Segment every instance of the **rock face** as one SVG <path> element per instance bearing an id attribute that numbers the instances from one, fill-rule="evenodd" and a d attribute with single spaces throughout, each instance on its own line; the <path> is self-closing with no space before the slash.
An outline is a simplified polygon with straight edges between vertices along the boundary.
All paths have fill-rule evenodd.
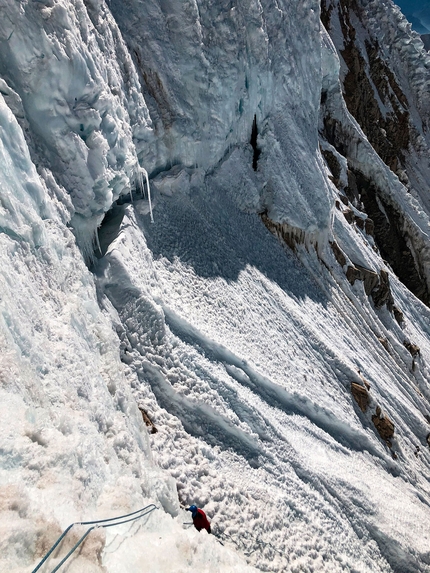
<path id="1" fill-rule="evenodd" d="M 261 218 L 264 224 L 268 230 L 287 244 L 290 248 L 294 250 L 296 246 L 305 242 L 305 233 L 300 229 L 292 227 L 287 224 L 283 224 L 277 223 L 273 221 L 268 217 L 266 212 L 261 214 Z"/>
<path id="2" fill-rule="evenodd" d="M 394 311 L 394 302 L 391 291 L 388 273 L 384 270 L 380 270 L 379 276 L 375 271 L 365 268 L 358 265 L 354 266 L 349 265 L 346 271 L 346 276 L 349 282 L 354 285 L 356 280 L 360 280 L 364 282 L 364 286 L 366 294 L 371 296 L 377 310 L 386 304 L 389 311 Z M 335 251 L 335 255 L 338 261 L 338 259 Z"/>
<path id="3" fill-rule="evenodd" d="M 369 395 L 368 391 L 365 387 L 353 382 L 351 385 L 351 391 L 353 396 L 361 410 L 364 414 L 366 412 L 369 404 Z"/>
<path id="4" fill-rule="evenodd" d="M 410 353 L 412 357 L 413 357 L 417 356 L 420 352 L 420 348 L 415 344 L 412 343 L 408 341 L 404 341 L 403 344 L 405 347 Z"/>
<path id="5" fill-rule="evenodd" d="M 387 339 L 388 338 L 382 337 L 378 337 L 378 340 L 385 349 L 386 351 L 390 353 L 389 343 Z"/>
<path id="6" fill-rule="evenodd" d="M 408 238 L 404 233 L 404 216 L 384 199 L 377 185 L 366 177 L 358 170 L 352 169 L 348 172 L 349 182 L 349 187 L 357 189 L 362 203 L 373 224 L 372 233 L 383 258 L 388 261 L 399 278 L 415 295 L 428 305 L 430 301 L 428 285 L 425 280 L 422 265 L 411 248 Z"/>
<path id="7" fill-rule="evenodd" d="M 148 428 L 148 431 L 152 434 L 154 434 L 158 432 L 158 430 L 155 425 L 150 418 L 146 411 L 146 410 L 141 407 L 139 407 L 139 409 L 142 415 L 143 420 L 145 424 Z"/>
<path id="8" fill-rule="evenodd" d="M 393 311 L 394 316 L 399 325 L 402 325 L 404 322 L 404 316 L 402 311 L 396 306 L 394 306 Z"/>
<path id="9" fill-rule="evenodd" d="M 346 264 L 346 259 L 344 254 L 338 245 L 335 241 L 331 241 L 330 244 L 331 247 L 337 261 L 342 267 Z"/>
<path id="10" fill-rule="evenodd" d="M 379 283 L 377 288 L 372 291 L 372 298 L 376 308 L 381 308 L 385 304 L 387 304 L 388 309 L 392 311 L 394 303 L 391 291 L 388 274 L 385 270 L 381 270 L 379 276 Z"/>
<path id="11" fill-rule="evenodd" d="M 391 440 L 394 434 L 395 427 L 392 421 L 386 416 L 382 415 L 381 408 L 378 406 L 376 409 L 376 413 L 372 416 L 372 420 L 381 438 L 386 442 L 389 447 L 391 447 Z"/>
<path id="12" fill-rule="evenodd" d="M 351 21 L 352 17 L 361 19 L 363 11 L 356 0 L 339 0 L 337 13 L 344 41 L 344 46 L 340 53 L 347 67 L 347 72 L 344 79 L 344 98 L 349 111 L 357 120 L 373 147 L 386 164 L 396 173 L 404 162 L 404 153 L 410 142 L 409 104 L 393 73 L 380 56 L 379 42 L 366 39 L 363 47 L 356 42 L 356 30 Z M 335 5 L 328 0 L 322 0 L 321 8 L 322 12 L 321 19 L 330 33 L 331 21 Z M 388 104 L 389 113 L 383 113 L 377 98 Z"/>
<path id="13" fill-rule="evenodd" d="M 341 168 L 335 154 L 328 150 L 321 149 L 322 154 L 332 174 L 330 178 L 335 186 L 340 189 L 340 182 Z"/>
<path id="14" fill-rule="evenodd" d="M 370 19 L 377 22 L 385 8 L 379 3 L 370 3 L 363 0 L 321 0 L 321 19 L 337 50 L 342 62 L 341 70 L 342 91 L 348 110 L 358 123 L 375 151 L 403 186 L 402 196 L 409 194 L 422 197 L 427 204 L 428 185 L 421 172 L 427 171 L 430 155 L 427 133 L 427 96 L 424 92 L 419 99 L 412 97 L 408 82 L 413 81 L 396 72 L 393 62 L 404 57 L 400 46 L 407 45 L 407 40 L 393 36 L 392 41 L 397 47 L 387 49 L 379 43 L 377 24 L 373 31 L 369 23 Z M 381 177 L 376 177 L 366 164 L 365 154 L 360 154 L 357 150 L 358 143 L 350 144 L 350 133 L 343 124 L 343 120 L 333 114 L 328 105 L 322 120 L 324 127 L 323 136 L 338 153 L 346 159 L 348 184 L 343 190 L 352 204 L 367 214 L 368 218 L 362 217 L 358 220 L 354 213 L 347 210 L 344 214 L 348 221 L 355 224 L 373 237 L 382 256 L 390 265 L 401 281 L 425 304 L 430 305 L 430 275 L 428 271 L 427 254 L 422 252 L 422 246 L 413 229 L 414 223 L 407 220 L 402 208 L 403 197 L 395 197 L 386 192 Z M 339 161 L 332 152 L 325 152 L 324 157 L 333 175 L 333 182 L 339 190 Z M 386 290 L 380 288 L 375 305 L 391 304 Z M 409 51 L 420 50 L 418 44 L 414 43 Z M 359 277 L 351 270 L 350 275 L 353 280 Z M 427 77 L 427 72 L 423 70 L 423 77 Z"/>

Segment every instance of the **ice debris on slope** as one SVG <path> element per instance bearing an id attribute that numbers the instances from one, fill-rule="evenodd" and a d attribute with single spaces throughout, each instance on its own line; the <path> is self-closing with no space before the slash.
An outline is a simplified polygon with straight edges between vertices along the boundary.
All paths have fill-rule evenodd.
<path id="1" fill-rule="evenodd" d="M 411 374 L 411 356 L 402 344 L 405 334 L 387 311 L 376 312 L 359 283 L 351 288 L 333 257 L 325 255 L 333 270 L 325 272 L 315 256 L 301 254 L 304 268 L 270 236 L 255 216 L 239 213 L 216 175 L 209 186 L 210 200 L 204 191 L 165 197 L 158 202 L 157 225 L 152 226 L 131 207 L 124 208 L 117 236 L 98 265 L 99 283 L 106 295 L 105 308 L 118 312 L 116 324 L 128 377 L 140 406 L 148 410 L 159 431 L 151 439 L 155 460 L 176 479 L 181 501 L 203 504 L 213 522 L 214 533 L 246 555 L 259 569 L 271 571 L 394 571 L 399 565 L 406 571 L 427 570 L 427 537 L 421 526 L 430 519 L 426 505 L 414 496 L 428 496 L 426 475 L 430 454 L 424 450 L 426 400 L 415 391 L 417 380 L 428 396 L 428 328 L 419 314 L 429 312 L 419 302 L 417 307 L 405 298 L 406 291 L 396 283 L 395 290 L 407 315 L 407 332 L 414 340 L 420 331 L 421 354 L 418 379 Z M 360 414 L 350 392 L 351 380 L 362 384 L 358 368 L 370 382 L 372 410 L 380 403 L 397 425 L 393 449 L 400 461 L 394 461 L 372 426 L 371 413 Z M 373 250 L 357 239 L 372 264 L 382 263 Z M 377 336 L 387 338 L 391 353 L 383 351 Z M 419 461 L 413 452 L 418 441 L 422 449 Z"/>

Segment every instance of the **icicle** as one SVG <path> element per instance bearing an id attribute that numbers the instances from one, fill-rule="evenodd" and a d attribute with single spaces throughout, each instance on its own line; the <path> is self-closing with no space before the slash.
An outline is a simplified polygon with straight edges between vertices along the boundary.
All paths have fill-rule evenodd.
<path id="1" fill-rule="evenodd" d="M 95 237 L 96 245 L 99 251 L 101 256 L 103 256 L 103 255 L 99 239 L 98 228 L 97 228 L 95 232 Z"/>
<path id="2" fill-rule="evenodd" d="M 150 217 L 151 223 L 154 223 L 152 207 L 151 195 L 150 190 L 149 179 L 147 171 L 142 167 L 138 166 L 136 173 L 136 190 L 140 189 L 141 196 L 144 196 L 144 186 L 143 175 L 145 176 L 147 188 L 149 208 L 150 212 Z"/>
<path id="3" fill-rule="evenodd" d="M 137 185 L 140 190 L 141 195 L 144 196 L 144 185 L 143 181 L 142 172 L 140 168 L 138 168 L 137 175 Z"/>
<path id="4" fill-rule="evenodd" d="M 150 189 L 149 180 L 147 171 L 143 168 L 141 168 L 141 174 L 144 173 L 146 180 L 148 195 L 148 200 L 149 204 L 150 214 L 151 223 L 154 223 L 152 208 L 151 196 Z"/>

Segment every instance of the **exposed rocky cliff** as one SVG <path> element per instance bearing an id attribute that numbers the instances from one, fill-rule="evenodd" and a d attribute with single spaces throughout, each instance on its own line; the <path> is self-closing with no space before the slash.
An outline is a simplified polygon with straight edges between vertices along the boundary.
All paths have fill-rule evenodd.
<path id="1" fill-rule="evenodd" d="M 363 0 L 321 0 L 321 19 L 334 44 L 340 60 L 340 75 L 342 94 L 349 113 L 358 123 L 362 131 L 362 141 L 366 139 L 398 180 L 399 193 L 388 191 L 381 182 L 379 174 L 371 170 L 357 154 L 357 140 L 352 146 L 347 121 L 334 117 L 325 92 L 322 98 L 322 135 L 346 161 L 347 180 L 342 186 L 339 181 L 340 165 L 331 151 L 325 150 L 324 155 L 337 186 L 353 205 L 373 221 L 375 242 L 383 257 L 406 286 L 419 298 L 428 305 L 430 301 L 428 253 L 423 241 L 423 234 L 416 231 L 414 223 L 403 208 L 404 198 L 408 195 L 419 202 L 419 208 L 428 212 L 429 203 L 428 172 L 430 158 L 428 132 L 428 96 L 421 87 L 428 84 L 427 61 L 423 44 L 400 14 L 388 2 L 378 3 Z M 382 36 L 379 26 L 382 22 L 385 27 Z M 400 69 L 398 61 L 403 61 L 405 65 Z"/>

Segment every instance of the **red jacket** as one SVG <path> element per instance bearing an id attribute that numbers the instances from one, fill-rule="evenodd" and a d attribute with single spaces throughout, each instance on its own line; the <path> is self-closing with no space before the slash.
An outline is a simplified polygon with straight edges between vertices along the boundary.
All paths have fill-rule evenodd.
<path id="1" fill-rule="evenodd" d="M 199 531 L 202 529 L 206 529 L 209 533 L 211 533 L 211 529 L 210 524 L 206 516 L 205 512 L 201 509 L 197 509 L 197 515 L 193 516 L 193 523 L 196 529 Z"/>

